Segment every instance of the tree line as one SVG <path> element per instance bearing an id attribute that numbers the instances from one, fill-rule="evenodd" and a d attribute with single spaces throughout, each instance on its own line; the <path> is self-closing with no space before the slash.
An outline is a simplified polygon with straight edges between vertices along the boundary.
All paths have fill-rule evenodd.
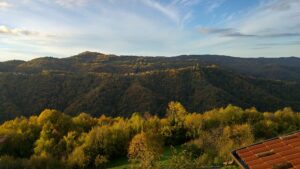
<path id="1" fill-rule="evenodd" d="M 172 169 L 193 168 L 200 168 L 204 166 L 221 166 L 225 168 L 238 168 L 232 162 L 230 152 L 235 149 L 262 140 L 300 129 L 300 114 L 290 108 L 286 108 L 273 112 L 259 112 L 254 108 L 244 109 L 232 105 L 222 108 L 214 109 L 203 113 L 189 112 L 178 102 L 169 102 L 166 112 L 166 116 L 161 118 L 147 113 L 133 113 L 130 118 L 118 117 L 108 117 L 104 115 L 94 118 L 85 112 L 73 117 L 53 109 L 46 109 L 37 116 L 25 117 L 19 117 L 3 123 L 0 127 L 0 168 L 7 169 L 56 169 L 65 168 L 69 169 L 106 168 L 112 161 L 121 157 L 127 157 L 131 164 L 131 168 L 168 168 Z M 165 148 L 180 146 L 180 150 L 173 149 L 172 155 L 165 166 L 159 162 Z"/>

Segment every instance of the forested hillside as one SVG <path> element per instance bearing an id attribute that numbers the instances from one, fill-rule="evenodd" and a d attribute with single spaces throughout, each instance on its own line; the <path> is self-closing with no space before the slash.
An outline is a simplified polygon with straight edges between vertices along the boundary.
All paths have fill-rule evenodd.
<path id="1" fill-rule="evenodd" d="M 264 58 L 250 59 L 235 58 L 226 56 L 216 56 L 210 55 L 196 56 L 156 57 L 119 56 L 88 52 L 83 53 L 69 58 L 59 59 L 50 57 L 35 59 L 27 62 L 21 61 L 10 61 L 0 63 L 0 121 L 13 118 L 21 115 L 28 116 L 37 114 L 47 107 L 59 110 L 71 115 L 75 115 L 81 112 L 87 112 L 94 116 L 102 114 L 113 116 L 129 116 L 135 112 L 147 112 L 161 116 L 165 114 L 167 103 L 173 100 L 179 101 L 191 112 L 199 112 L 230 104 L 234 104 L 245 108 L 256 106 L 259 111 L 272 111 L 289 106 L 296 110 L 300 110 L 300 58 L 286 58 L 268 59 Z"/>
<path id="2" fill-rule="evenodd" d="M 230 105 L 226 107 L 215 109 L 205 112 L 190 113 L 178 102 L 170 102 L 167 107 L 165 117 L 161 118 L 147 114 L 135 113 L 128 118 L 118 117 L 114 118 L 105 116 L 93 117 L 85 113 L 72 117 L 56 110 L 46 109 L 36 116 L 18 118 L 6 122 L 0 126 L 0 169 L 104 169 L 108 168 L 129 169 L 192 169 L 211 168 L 215 167 L 225 169 L 237 169 L 230 156 L 230 151 L 240 147 L 246 146 L 255 142 L 298 130 L 300 129 L 300 114 L 288 108 L 272 112 L 259 112 L 255 108 L 245 109 Z M 167 159 L 162 159 L 162 155 L 169 149 L 172 149 Z M 123 164 L 116 163 L 120 158 L 125 159 Z"/>
<path id="3" fill-rule="evenodd" d="M 300 81 L 300 58 L 294 57 L 272 58 L 243 58 L 215 55 L 183 55 L 175 57 L 161 57 L 125 56 L 109 55 L 93 52 L 83 52 L 83 53 L 70 57 L 61 59 L 50 57 L 39 58 L 27 62 L 21 61 L 16 61 L 0 62 L 0 72 L 31 73 L 40 73 L 46 71 L 79 72 L 84 73 L 88 72 L 101 73 L 134 73 L 157 70 L 163 70 L 173 68 L 181 68 L 198 65 L 199 66 L 218 66 L 225 69 L 237 71 L 237 72 L 252 76 L 266 78 L 274 80 L 279 80 Z"/>

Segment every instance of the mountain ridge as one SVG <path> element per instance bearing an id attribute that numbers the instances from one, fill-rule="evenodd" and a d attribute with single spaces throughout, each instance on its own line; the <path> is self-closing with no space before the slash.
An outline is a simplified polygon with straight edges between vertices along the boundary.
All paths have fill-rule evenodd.
<path id="1" fill-rule="evenodd" d="M 81 112 L 87 112 L 95 116 L 102 114 L 113 116 L 129 116 L 135 112 L 147 112 L 163 116 L 167 104 L 171 101 L 179 101 L 191 112 L 202 112 L 214 108 L 233 104 L 244 108 L 255 107 L 262 111 L 271 111 L 286 107 L 290 107 L 300 112 L 300 58 L 294 58 L 269 60 L 261 59 L 245 59 L 222 56 L 205 55 L 201 57 L 192 55 L 186 55 L 171 58 L 165 57 L 141 57 L 108 55 L 86 52 L 72 57 L 63 59 L 51 58 L 41 58 L 28 62 L 10 62 L 18 68 L 5 67 L 0 63 L 0 70 L 8 70 L 0 72 L 0 121 L 13 118 L 17 116 L 28 116 L 36 114 L 47 108 L 57 109 L 71 115 L 75 115 Z"/>
<path id="2" fill-rule="evenodd" d="M 131 56 L 107 54 L 87 51 L 67 58 L 60 58 L 46 57 L 34 59 L 30 61 L 0 62 L 0 72 L 32 73 L 40 73 L 44 71 L 58 71 L 84 73 L 88 72 L 101 73 L 118 73 L 122 74 L 127 73 L 131 73 L 144 72 L 154 70 L 162 70 L 172 68 L 180 68 L 190 66 L 210 66 L 212 65 L 219 66 L 225 69 L 233 70 L 248 76 L 252 76 L 266 78 L 273 80 L 279 80 L 300 81 L 300 58 L 296 57 L 266 58 L 244 58 L 221 55 L 183 55 L 172 57 L 159 57 Z"/>
<path id="3" fill-rule="evenodd" d="M 35 58 L 27 61 L 23 60 L 14 59 L 12 60 L 0 61 L 0 63 L 11 62 L 17 61 L 18 62 L 29 62 L 36 59 L 48 58 L 52 58 L 61 60 L 68 59 L 75 57 L 84 57 L 92 54 L 97 55 L 103 55 L 117 57 L 129 57 L 127 56 L 134 57 L 138 57 L 157 58 L 155 57 L 162 58 L 174 58 L 178 57 L 195 56 L 210 56 L 225 57 L 241 59 L 300 59 L 300 57 L 296 56 L 289 56 L 271 57 L 261 57 L 263 56 L 255 57 L 242 57 L 225 55 L 217 54 L 185 54 L 170 56 L 166 56 L 160 55 L 162 56 L 141 55 L 131 55 L 129 54 L 125 55 L 107 54 L 99 52 L 91 51 L 85 51 L 75 55 L 67 57 L 59 58 L 58 58 L 51 56 L 47 56 Z"/>

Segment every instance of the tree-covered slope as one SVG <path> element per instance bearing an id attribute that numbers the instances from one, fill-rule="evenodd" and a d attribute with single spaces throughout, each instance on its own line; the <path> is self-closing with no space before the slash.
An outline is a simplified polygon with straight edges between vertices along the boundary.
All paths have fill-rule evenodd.
<path id="1" fill-rule="evenodd" d="M 109 55 L 93 52 L 83 52 L 83 53 L 70 57 L 61 59 L 49 57 L 35 59 L 27 62 L 21 61 L 0 62 L 0 72 L 29 73 L 39 73 L 47 71 L 76 72 L 84 73 L 88 72 L 101 73 L 134 73 L 157 70 L 184 68 L 190 66 L 218 66 L 228 70 L 232 70 L 245 75 L 257 77 L 266 78 L 273 80 L 279 80 L 300 81 L 300 58 L 295 57 L 279 58 L 243 58 L 215 55 L 185 55 L 174 57 L 153 57 L 131 56 L 123 56 Z"/>
<path id="2" fill-rule="evenodd" d="M 137 64 L 147 66 L 134 66 L 134 62 L 142 57 L 125 57 L 98 55 L 92 56 L 76 56 L 65 59 L 61 63 L 61 59 L 49 58 L 38 59 L 17 65 L 17 70 L 24 69 L 20 72 L 4 72 L 0 74 L 0 120 L 10 119 L 17 116 L 23 115 L 27 116 L 41 112 L 44 108 L 54 108 L 69 114 L 76 114 L 82 112 L 87 112 L 93 115 L 97 115 L 104 114 L 112 116 L 128 116 L 135 112 L 149 112 L 153 114 L 164 115 L 167 103 L 173 100 L 179 101 L 191 112 L 199 112 L 229 104 L 234 104 L 243 107 L 250 107 L 254 106 L 263 111 L 269 111 L 278 109 L 283 107 L 290 106 L 296 110 L 300 110 L 300 85 L 296 82 L 277 81 L 247 76 L 242 73 L 221 67 L 217 66 L 202 66 L 189 61 L 189 57 L 182 59 L 187 63 L 176 61 L 177 59 L 181 60 L 181 57 L 173 58 L 174 62 L 168 58 L 160 58 L 166 61 L 157 61 L 157 58 L 141 58 L 150 61 Z M 111 63 L 105 63 L 108 58 L 112 59 L 119 58 Z M 25 70 L 26 65 L 32 68 Z M 75 69 L 74 64 L 81 68 Z M 72 60 L 73 64 L 69 63 L 68 59 Z M 95 65 L 95 67 L 89 66 L 87 65 Z"/>

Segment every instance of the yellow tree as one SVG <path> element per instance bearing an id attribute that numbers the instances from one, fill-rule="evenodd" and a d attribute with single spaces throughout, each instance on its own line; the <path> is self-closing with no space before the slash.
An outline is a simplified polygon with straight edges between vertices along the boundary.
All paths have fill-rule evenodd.
<path id="1" fill-rule="evenodd" d="M 73 118 L 72 119 L 72 120 L 76 127 L 84 131 L 85 132 L 87 132 L 98 123 L 97 119 L 92 117 L 92 116 L 86 113 L 80 113 L 79 115 Z"/>
<path id="2" fill-rule="evenodd" d="M 181 121 L 183 121 L 183 119 L 188 113 L 182 104 L 178 102 L 173 102 L 173 101 L 168 104 L 167 112 L 167 116 L 172 122 L 177 123 Z"/>
<path id="3" fill-rule="evenodd" d="M 224 161 L 229 161 L 227 160 L 231 159 L 230 155 L 229 155 L 232 150 L 237 148 L 242 147 L 249 145 L 254 142 L 254 137 L 252 133 L 251 126 L 247 124 L 242 124 L 244 125 L 238 125 L 228 126 L 223 129 L 223 133 L 221 137 L 218 142 L 219 154 L 220 158 Z"/>
<path id="4" fill-rule="evenodd" d="M 179 145 L 183 143 L 187 140 L 187 133 L 186 129 L 184 125 L 185 117 L 186 117 L 188 113 L 182 104 L 178 102 L 171 102 L 168 104 L 167 113 L 167 119 L 168 125 L 163 127 L 162 132 L 162 134 L 163 136 L 164 134 L 166 143 L 172 145 Z"/>
<path id="5" fill-rule="evenodd" d="M 141 132 L 142 133 L 136 135 L 132 140 L 129 147 L 128 154 L 129 158 L 131 162 L 137 162 L 140 164 L 140 168 L 147 169 L 152 168 L 155 166 L 155 162 L 159 159 L 162 152 L 162 142 L 157 135 Z"/>

